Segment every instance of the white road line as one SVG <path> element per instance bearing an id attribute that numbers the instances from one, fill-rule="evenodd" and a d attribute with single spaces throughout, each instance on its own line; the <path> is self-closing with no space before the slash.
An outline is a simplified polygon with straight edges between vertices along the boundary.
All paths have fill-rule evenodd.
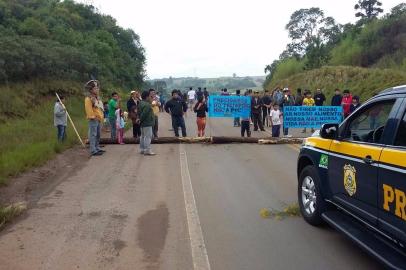
<path id="1" fill-rule="evenodd" d="M 203 235 L 201 227 L 194 194 L 189 170 L 188 166 L 187 157 L 184 145 L 180 144 L 179 146 L 180 156 L 181 176 L 186 210 L 191 249 L 194 270 L 211 270 L 208 256 L 204 241 Z"/>

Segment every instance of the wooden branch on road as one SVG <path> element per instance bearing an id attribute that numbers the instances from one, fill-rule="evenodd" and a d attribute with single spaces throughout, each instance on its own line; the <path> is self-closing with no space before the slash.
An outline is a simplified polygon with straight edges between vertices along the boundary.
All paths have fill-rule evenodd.
<path id="1" fill-rule="evenodd" d="M 236 143 L 265 144 L 301 144 L 303 140 L 302 138 L 275 138 L 267 137 L 269 138 L 239 137 L 212 136 L 214 137 L 160 137 L 152 140 L 152 144 L 176 144 L 180 143 L 191 144 L 199 143 L 222 144 Z M 100 138 L 100 144 L 117 144 L 117 141 L 109 138 Z M 124 144 L 139 144 L 139 139 L 131 138 L 124 138 Z"/>

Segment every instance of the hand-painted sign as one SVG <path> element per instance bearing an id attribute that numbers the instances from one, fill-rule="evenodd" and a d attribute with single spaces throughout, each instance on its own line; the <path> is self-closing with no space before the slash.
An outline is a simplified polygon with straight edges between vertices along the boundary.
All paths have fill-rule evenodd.
<path id="1" fill-rule="evenodd" d="M 285 106 L 283 109 L 283 122 L 285 128 L 320 128 L 322 124 L 331 123 L 340 123 L 342 120 L 342 106 Z"/>
<path id="2" fill-rule="evenodd" d="M 239 117 L 246 118 L 250 117 L 251 111 L 251 98 L 246 96 L 209 96 L 209 103 L 208 101 L 209 109 L 209 117 Z"/>

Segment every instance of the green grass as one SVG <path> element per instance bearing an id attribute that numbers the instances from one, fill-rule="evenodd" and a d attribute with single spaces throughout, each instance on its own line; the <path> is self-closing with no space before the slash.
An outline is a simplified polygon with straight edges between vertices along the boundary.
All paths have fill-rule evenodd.
<path id="1" fill-rule="evenodd" d="M 55 99 L 47 98 L 38 106 L 35 109 L 26 111 L 27 116 L 23 119 L 19 118 L 12 118 L 0 125 L 0 184 L 6 184 L 9 177 L 15 176 L 24 171 L 35 166 L 42 165 L 48 160 L 64 150 L 78 143 L 78 140 L 70 124 L 68 124 L 67 139 L 65 143 L 61 144 L 57 142 L 56 135 L 56 129 L 53 124 L 53 110 Z M 85 118 L 83 101 L 82 97 L 67 98 L 66 105 L 69 112 L 78 130 L 82 137 L 87 137 L 87 122 Z"/>
<path id="2" fill-rule="evenodd" d="M 18 216 L 26 210 L 26 205 L 21 203 L 16 203 L 18 204 L 14 204 L 4 207 L 0 207 L 0 229 L 7 223 L 11 221 L 13 218 Z"/>
<path id="3" fill-rule="evenodd" d="M 336 67 L 325 67 L 318 69 L 302 72 L 286 78 L 278 80 L 272 80 L 266 87 L 266 89 L 272 89 L 275 87 L 280 85 L 287 86 L 295 93 L 297 88 L 308 89 L 313 91 L 317 88 L 322 88 L 327 97 L 327 104 L 329 104 L 331 96 L 333 95 L 335 88 L 348 89 L 354 94 L 360 96 L 362 102 L 370 98 L 375 93 L 390 87 L 406 84 L 406 72 L 392 69 L 367 68 L 343 66 L 338 66 Z"/>

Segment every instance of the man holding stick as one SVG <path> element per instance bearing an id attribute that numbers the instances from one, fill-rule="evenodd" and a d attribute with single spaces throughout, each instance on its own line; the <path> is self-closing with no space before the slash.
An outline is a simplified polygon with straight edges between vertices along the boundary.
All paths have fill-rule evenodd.
<path id="1" fill-rule="evenodd" d="M 86 83 L 85 87 L 89 94 L 85 99 L 85 106 L 86 116 L 88 120 L 89 124 L 89 138 L 90 152 L 91 156 L 97 156 L 101 155 L 106 151 L 100 149 L 99 145 L 101 126 L 104 117 L 101 103 L 98 96 L 99 90 L 98 81 L 93 80 Z"/>

